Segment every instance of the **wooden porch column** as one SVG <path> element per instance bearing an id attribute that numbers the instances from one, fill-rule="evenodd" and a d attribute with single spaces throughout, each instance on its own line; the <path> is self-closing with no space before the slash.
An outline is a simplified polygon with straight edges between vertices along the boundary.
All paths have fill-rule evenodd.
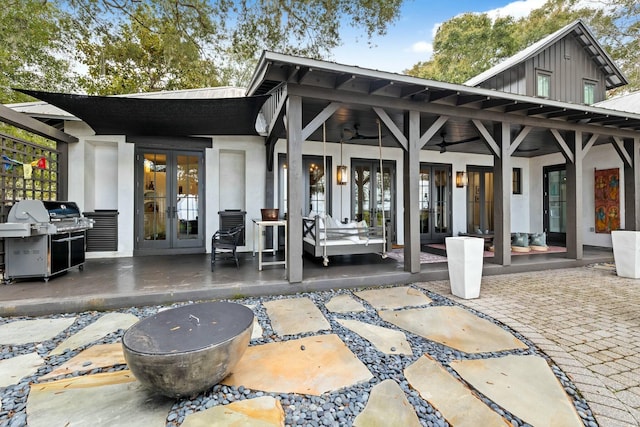
<path id="1" fill-rule="evenodd" d="M 573 159 L 567 158 L 566 164 L 567 192 L 566 241 L 567 258 L 579 260 L 583 258 L 583 160 L 583 144 L 581 131 L 567 132 L 567 143 L 573 155 Z"/>
<path id="2" fill-rule="evenodd" d="M 640 198 L 638 198 L 638 190 L 640 186 L 640 138 L 624 140 L 624 146 L 631 159 L 631 165 L 624 161 L 624 175 L 625 215 L 624 230 L 640 231 Z"/>
<path id="3" fill-rule="evenodd" d="M 500 265 L 507 266 L 511 265 L 511 206 L 512 164 L 510 152 L 511 137 L 510 130 L 510 123 L 502 122 L 494 126 L 494 138 L 499 148 L 499 155 L 494 155 L 494 246 L 495 250 L 494 257 L 494 262 Z"/>
<path id="4" fill-rule="evenodd" d="M 404 270 L 411 273 L 420 273 L 420 243 L 418 199 L 419 191 L 420 153 L 420 114 L 416 111 L 409 111 L 406 117 L 408 116 L 408 145 L 407 149 L 403 151 L 404 167 L 403 183 L 404 191 L 404 240 L 405 244 L 404 251 Z"/>
<path id="5" fill-rule="evenodd" d="M 301 283 L 303 278 L 302 215 L 303 185 L 302 164 L 302 100 L 300 96 L 289 96 L 287 102 L 286 124 L 287 132 L 287 212 L 288 219 L 287 230 L 287 243 L 288 247 L 287 262 L 287 276 L 290 283 Z"/>

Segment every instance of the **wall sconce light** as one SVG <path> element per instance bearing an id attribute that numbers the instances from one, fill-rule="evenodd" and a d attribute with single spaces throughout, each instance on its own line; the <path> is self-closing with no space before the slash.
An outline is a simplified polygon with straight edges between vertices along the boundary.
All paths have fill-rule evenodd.
<path id="1" fill-rule="evenodd" d="M 340 185 L 346 185 L 348 181 L 348 175 L 347 166 L 345 165 L 340 165 L 338 166 L 337 167 L 337 184 Z"/>
<path id="2" fill-rule="evenodd" d="M 461 188 L 467 186 L 468 182 L 467 174 L 463 171 L 457 171 L 456 174 L 456 186 L 457 188 Z"/>

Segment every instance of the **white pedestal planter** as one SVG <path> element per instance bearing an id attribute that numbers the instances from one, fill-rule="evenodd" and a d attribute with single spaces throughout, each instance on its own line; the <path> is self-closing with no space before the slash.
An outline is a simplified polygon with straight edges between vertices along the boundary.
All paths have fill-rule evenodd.
<path id="1" fill-rule="evenodd" d="M 616 272 L 618 276 L 637 279 L 640 278 L 640 231 L 619 230 L 615 230 L 611 232 Z"/>
<path id="2" fill-rule="evenodd" d="M 479 297 L 483 263 L 484 240 L 480 238 L 468 237 L 447 237 L 445 241 L 450 282 L 453 295 L 466 299 L 477 298 Z"/>

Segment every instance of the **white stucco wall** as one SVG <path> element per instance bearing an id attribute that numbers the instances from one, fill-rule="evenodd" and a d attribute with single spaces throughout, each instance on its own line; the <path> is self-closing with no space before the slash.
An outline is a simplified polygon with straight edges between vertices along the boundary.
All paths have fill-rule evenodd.
<path id="1" fill-rule="evenodd" d="M 226 209 L 242 209 L 246 211 L 246 246 L 239 248 L 240 251 L 253 251 L 253 226 L 251 219 L 261 217 L 260 209 L 265 207 L 266 194 L 265 187 L 266 165 L 266 151 L 264 147 L 264 137 L 241 137 L 229 136 L 221 137 L 215 136 L 211 148 L 205 150 L 205 175 L 206 185 L 205 189 L 206 209 L 205 234 L 205 245 L 207 252 L 210 252 L 210 237 L 219 227 L 219 220 L 218 211 Z M 226 160 L 231 159 L 236 162 L 244 159 L 244 184 L 234 179 L 235 174 L 226 167 L 221 167 L 221 162 Z M 242 195 L 242 201 L 230 203 L 231 196 L 223 196 L 221 201 L 220 189 L 224 187 L 234 189 Z M 235 206 L 242 202 L 244 206 Z M 225 170 L 230 171 L 225 174 Z"/>

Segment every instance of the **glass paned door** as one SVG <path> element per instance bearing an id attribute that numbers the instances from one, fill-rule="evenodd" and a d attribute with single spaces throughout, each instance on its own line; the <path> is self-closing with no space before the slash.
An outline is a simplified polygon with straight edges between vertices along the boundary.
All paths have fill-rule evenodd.
<path id="1" fill-rule="evenodd" d="M 481 232 L 485 234 L 494 232 L 494 193 L 493 189 L 494 181 L 494 176 L 493 171 L 489 168 L 474 167 L 469 169 L 468 174 L 467 199 L 467 232 L 472 233 L 476 233 Z"/>
<path id="2" fill-rule="evenodd" d="M 567 202 L 566 179 L 566 170 L 565 165 L 557 165 L 553 166 L 545 167 L 543 171 L 544 177 L 543 207 L 544 211 L 543 226 L 548 240 L 562 243 L 566 242 L 566 218 Z"/>
<path id="3" fill-rule="evenodd" d="M 394 241 L 395 219 L 395 189 L 394 185 L 395 167 L 394 162 L 383 162 L 383 172 L 380 173 L 380 161 L 364 160 L 352 160 L 352 167 L 351 181 L 352 189 L 352 218 L 358 221 L 365 220 L 370 227 L 383 226 L 383 215 L 387 226 L 387 232 L 391 234 L 390 241 Z"/>
<path id="4" fill-rule="evenodd" d="M 204 247 L 203 231 L 200 222 L 203 217 L 202 210 L 202 152 L 181 152 L 157 150 L 143 150 L 136 157 L 139 165 L 138 174 L 140 202 L 137 238 L 138 249 L 167 249 L 197 247 Z"/>
<path id="5" fill-rule="evenodd" d="M 451 210 L 450 206 L 451 188 L 451 184 L 450 180 L 451 172 L 450 166 L 446 165 L 437 165 L 421 164 L 420 170 L 419 195 L 419 207 L 420 213 L 419 218 L 420 224 L 419 226 L 421 238 L 421 243 L 431 243 L 444 241 L 444 237 L 451 234 Z"/>

